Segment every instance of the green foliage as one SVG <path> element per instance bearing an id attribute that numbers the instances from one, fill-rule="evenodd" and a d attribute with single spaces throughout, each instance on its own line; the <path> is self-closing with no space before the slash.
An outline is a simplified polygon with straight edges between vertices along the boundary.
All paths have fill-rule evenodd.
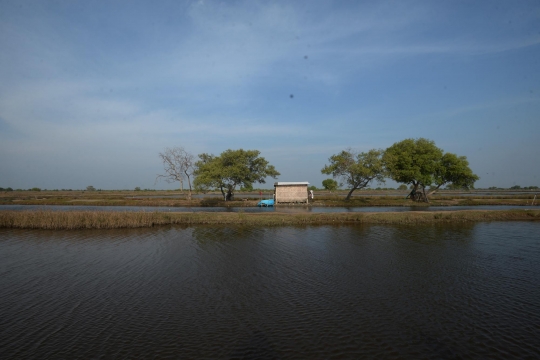
<path id="1" fill-rule="evenodd" d="M 415 185 L 415 189 L 417 184 L 421 184 L 425 187 L 433 184 L 433 176 L 437 170 L 439 162 L 443 155 L 442 150 L 436 147 L 434 142 L 426 139 L 421 138 L 419 139 L 407 139 L 394 144 L 386 150 L 383 159 L 390 176 L 396 182 Z"/>
<path id="2" fill-rule="evenodd" d="M 454 186 L 464 189 L 469 189 L 474 188 L 474 183 L 480 178 L 473 173 L 465 156 L 460 156 L 450 153 L 445 153 L 441 159 L 434 175 L 434 183 L 438 188 L 445 184 L 450 183 Z"/>
<path id="3" fill-rule="evenodd" d="M 350 149 L 347 149 L 336 155 L 332 155 L 329 159 L 330 164 L 325 166 L 321 171 L 324 174 L 331 174 L 334 178 L 338 178 L 348 185 L 352 188 L 345 199 L 349 200 L 354 190 L 367 187 L 373 179 L 380 183 L 384 182 L 385 171 L 382 160 L 383 150 L 372 149 L 367 152 L 358 153 Z"/>
<path id="4" fill-rule="evenodd" d="M 521 189 L 521 186 L 520 185 L 517 185 L 510 187 L 510 189 Z"/>
<path id="5" fill-rule="evenodd" d="M 383 159 L 385 165 L 389 175 L 394 181 L 406 184 L 410 184 L 415 191 L 419 189 L 424 193 L 424 200 L 428 201 L 427 194 L 425 194 L 425 188 L 431 187 L 430 194 L 434 193 L 442 186 L 446 184 L 451 184 L 456 187 L 468 189 L 472 187 L 479 177 L 473 173 L 465 156 L 460 156 L 450 153 L 444 153 L 441 149 L 437 147 L 433 141 L 422 138 L 417 139 L 407 139 L 394 144 L 386 150 Z"/>
<path id="6" fill-rule="evenodd" d="M 253 183 L 265 183 L 266 176 L 276 178 L 280 173 L 262 157 L 259 156 L 260 152 L 257 150 L 234 150 L 228 149 L 218 156 L 204 153 L 199 155 L 199 160 L 195 165 L 196 168 L 194 173 L 196 177 L 194 182 L 195 186 L 198 191 L 207 191 L 212 188 L 219 188 L 224 196 L 226 200 L 230 200 L 237 186 L 249 189 L 253 188 Z M 225 189 L 227 193 L 225 196 Z"/>
<path id="7" fill-rule="evenodd" d="M 86 191 L 96 191 L 96 189 L 92 186 L 91 185 L 86 187 Z"/>
<path id="8" fill-rule="evenodd" d="M 37 187 L 32 187 L 34 188 L 29 189 L 29 191 L 41 191 L 41 189 Z"/>
<path id="9" fill-rule="evenodd" d="M 398 188 L 398 190 L 407 190 L 407 185 L 403 184 L 401 184 Z"/>
<path id="10" fill-rule="evenodd" d="M 310 186 L 306 189 L 311 190 L 315 191 L 318 190 L 316 186 Z"/>
<path id="11" fill-rule="evenodd" d="M 139 187 L 135 187 L 134 191 L 141 191 L 141 188 Z"/>
<path id="12" fill-rule="evenodd" d="M 333 191 L 337 189 L 338 187 L 338 182 L 333 179 L 326 179 L 322 181 L 323 188 L 327 190 Z"/>

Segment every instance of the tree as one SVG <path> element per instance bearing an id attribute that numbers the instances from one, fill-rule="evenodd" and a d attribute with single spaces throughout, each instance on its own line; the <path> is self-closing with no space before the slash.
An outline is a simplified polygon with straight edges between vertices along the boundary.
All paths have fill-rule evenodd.
<path id="1" fill-rule="evenodd" d="M 417 139 L 407 139 L 394 144 L 386 150 L 383 157 L 383 161 L 389 175 L 394 181 L 406 184 L 411 184 L 412 190 L 410 195 L 413 200 L 429 202 L 429 196 L 436 192 L 440 187 L 446 184 L 452 184 L 459 187 L 468 189 L 473 187 L 474 183 L 480 178 L 473 173 L 465 156 L 460 156 L 450 153 L 444 153 L 442 149 L 438 148 L 433 141 L 422 138 Z M 428 194 L 426 192 L 426 187 L 431 187 Z"/>
<path id="2" fill-rule="evenodd" d="M 325 190 L 333 191 L 337 189 L 338 187 L 338 182 L 332 179 L 326 179 L 322 181 L 322 184 Z"/>
<path id="3" fill-rule="evenodd" d="M 187 179 L 189 188 L 187 199 L 191 201 L 192 194 L 191 177 L 194 171 L 194 156 L 188 152 L 182 147 L 176 147 L 172 148 L 166 148 L 164 152 L 158 154 L 163 163 L 165 173 L 156 175 L 156 183 L 159 179 L 163 178 L 166 182 L 171 183 L 178 181 L 180 184 L 181 191 L 183 192 L 184 179 Z"/>
<path id="4" fill-rule="evenodd" d="M 86 188 L 86 191 L 96 191 L 95 187 L 90 185 L 91 186 L 87 186 Z"/>
<path id="5" fill-rule="evenodd" d="M 398 188 L 398 190 L 407 190 L 407 185 L 403 184 L 401 184 Z"/>
<path id="6" fill-rule="evenodd" d="M 347 149 L 336 155 L 332 155 L 329 159 L 330 165 L 327 165 L 320 171 L 324 174 L 332 174 L 334 178 L 338 178 L 351 187 L 351 188 L 345 200 L 349 200 L 354 190 L 366 187 L 372 180 L 376 180 L 379 184 L 384 182 L 385 170 L 382 161 L 383 150 L 372 149 L 367 152 L 358 153 L 350 149 Z"/>
<path id="7" fill-rule="evenodd" d="M 218 156 L 204 153 L 199 155 L 199 160 L 195 165 L 196 170 L 194 172 L 196 179 L 193 181 L 197 189 L 219 188 L 225 200 L 232 200 L 236 187 L 253 188 L 254 182 L 265 183 L 265 177 L 271 177 L 275 178 L 281 174 L 261 156 L 259 150 L 234 150 L 228 149 Z"/>
<path id="8" fill-rule="evenodd" d="M 458 190 L 462 189 L 462 187 L 458 185 L 456 185 L 452 183 L 450 185 L 449 183 L 446 187 L 447 190 Z"/>

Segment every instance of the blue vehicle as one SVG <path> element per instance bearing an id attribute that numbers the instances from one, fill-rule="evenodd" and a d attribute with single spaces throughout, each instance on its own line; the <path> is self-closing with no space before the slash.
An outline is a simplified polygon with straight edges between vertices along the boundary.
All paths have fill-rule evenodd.
<path id="1" fill-rule="evenodd" d="M 274 206 L 274 201 L 273 199 L 269 199 L 267 200 L 261 200 L 257 205 L 257 206 L 262 207 L 267 207 Z"/>

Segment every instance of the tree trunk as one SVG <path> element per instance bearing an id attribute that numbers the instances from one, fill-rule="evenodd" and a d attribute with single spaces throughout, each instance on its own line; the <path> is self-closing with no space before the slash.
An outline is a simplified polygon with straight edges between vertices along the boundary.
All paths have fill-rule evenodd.
<path id="1" fill-rule="evenodd" d="M 220 189 L 222 193 L 222 195 L 224 199 L 224 201 L 227 201 L 227 198 L 225 193 L 223 189 L 223 186 L 220 186 Z"/>
<path id="2" fill-rule="evenodd" d="M 349 192 L 345 200 L 350 200 L 350 198 L 353 192 L 356 188 L 352 188 Z"/>
<path id="3" fill-rule="evenodd" d="M 418 183 L 414 183 L 413 181 L 412 185 L 414 186 L 413 188 L 407 196 L 406 199 L 409 198 L 413 201 L 417 201 L 417 193 Z"/>
<path id="4" fill-rule="evenodd" d="M 429 192 L 428 192 L 427 196 L 431 196 L 433 194 L 437 191 L 438 191 L 441 186 L 440 184 L 439 186 L 438 186 L 433 190 Z"/>
<path id="5" fill-rule="evenodd" d="M 183 179 L 181 176 L 179 181 L 181 186 L 180 187 L 181 192 L 183 193 Z"/>
<path id="6" fill-rule="evenodd" d="M 422 186 L 422 191 L 424 199 L 424 202 L 429 203 L 429 200 L 427 194 L 426 196 L 425 188 L 426 187 Z"/>
<path id="7" fill-rule="evenodd" d="M 234 197 L 235 184 L 231 185 L 227 185 L 227 188 L 226 201 L 232 201 Z"/>
<path id="8" fill-rule="evenodd" d="M 187 200 L 190 201 L 192 200 L 192 189 L 189 175 L 186 174 L 187 176 L 189 188 L 188 197 L 187 195 Z"/>

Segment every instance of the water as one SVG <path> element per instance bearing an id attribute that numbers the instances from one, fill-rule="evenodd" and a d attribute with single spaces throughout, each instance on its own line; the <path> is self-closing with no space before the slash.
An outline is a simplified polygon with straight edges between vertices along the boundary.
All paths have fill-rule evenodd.
<path id="1" fill-rule="evenodd" d="M 155 229 L 69 231 L 0 230 L 0 359 L 48 358 L 374 358 L 426 359 L 431 358 L 539 358 L 540 349 L 540 223 L 534 222 L 465 224 L 450 226 L 340 226 L 261 228 L 231 227 L 166 227 Z"/>
<path id="2" fill-rule="evenodd" d="M 152 212 L 156 211 L 163 212 L 238 212 L 261 213 L 274 212 L 297 213 L 325 213 L 348 212 L 396 212 L 419 211 L 445 211 L 468 210 L 501 210 L 524 209 L 535 209 L 539 206 L 488 205 L 472 206 L 405 206 L 401 207 L 397 206 L 379 207 L 320 207 L 304 206 L 300 205 L 296 206 L 285 206 L 281 205 L 273 207 L 159 207 L 137 206 L 89 206 L 77 205 L 73 206 L 55 205 L 0 205 L 0 211 L 5 210 L 19 211 L 30 210 L 74 211 L 141 211 Z"/>

